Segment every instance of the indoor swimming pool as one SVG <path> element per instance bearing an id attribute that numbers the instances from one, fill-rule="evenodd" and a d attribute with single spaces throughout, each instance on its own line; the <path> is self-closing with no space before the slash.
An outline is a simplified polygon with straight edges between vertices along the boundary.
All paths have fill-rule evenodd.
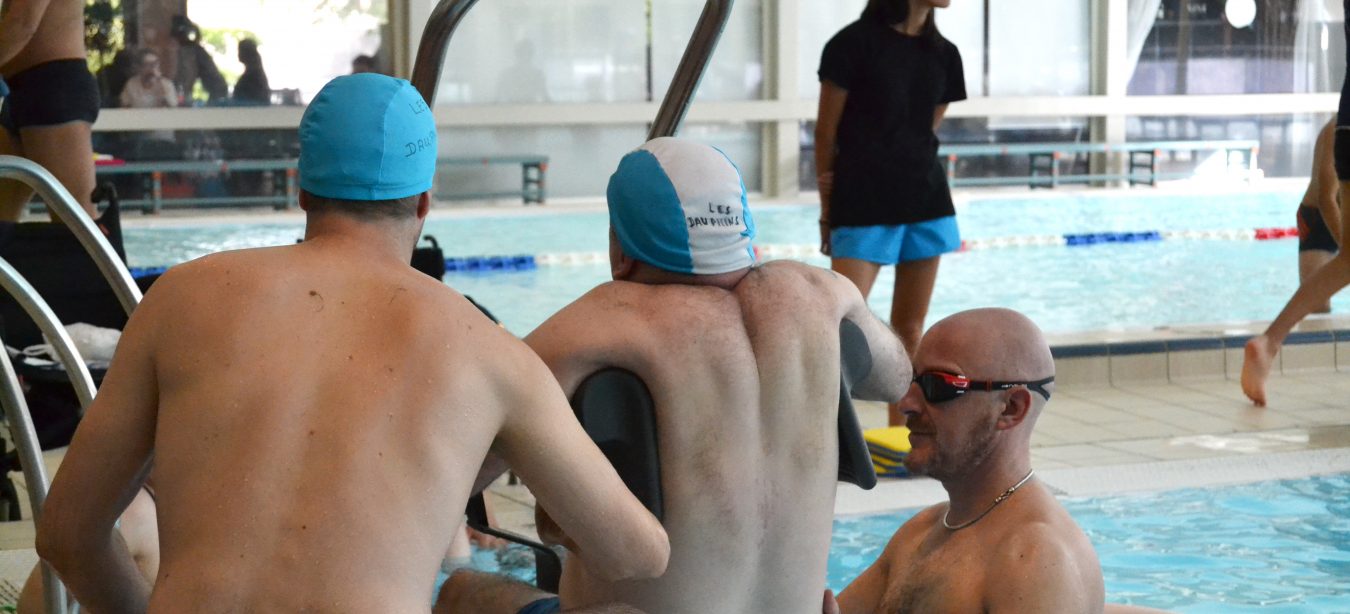
<path id="1" fill-rule="evenodd" d="M 1271 319 L 1297 286 L 1297 240 L 1257 241 L 1210 238 L 1103 244 L 1083 247 L 1045 246 L 972 250 L 944 258 L 932 304 L 929 322 L 967 308 L 995 305 L 1021 310 L 1050 332 L 1148 328 L 1185 324 Z M 492 309 L 511 331 L 523 335 L 588 289 L 609 279 L 608 266 L 598 259 L 607 247 L 607 216 L 601 211 L 542 210 L 434 217 L 424 231 L 438 238 L 447 256 L 590 254 L 581 263 L 548 265 L 526 271 L 447 274 L 446 282 Z M 1208 195 L 1138 192 L 973 198 L 960 206 L 958 217 L 966 240 L 1108 232 L 1249 230 L 1293 227 L 1297 192 L 1247 191 Z M 169 266 L 219 250 L 293 243 L 302 233 L 299 223 L 213 224 L 191 222 L 180 226 L 129 227 L 125 232 L 131 266 Z M 755 211 L 760 246 L 802 246 L 816 243 L 816 206 L 762 206 Z M 893 269 L 883 269 L 870 300 L 875 311 L 885 316 L 890 306 Z M 1342 293 L 1332 303 L 1337 312 L 1350 310 L 1350 294 Z M 805 257 L 812 264 L 827 265 L 824 256 Z"/>
<path id="2" fill-rule="evenodd" d="M 1350 503 L 1343 494 L 1350 490 L 1350 474 L 1301 479 L 1090 498 L 1060 499 L 1091 540 L 1101 561 L 1108 600 L 1190 614 L 1253 612 L 1290 614 L 1350 611 Z M 915 514 L 916 510 L 835 519 L 826 585 L 839 592 L 875 560 L 898 527 Z M 502 553 L 483 551 L 475 553 L 475 566 L 490 571 L 505 572 L 526 581 L 533 581 L 533 557 L 523 548 L 512 548 Z"/>

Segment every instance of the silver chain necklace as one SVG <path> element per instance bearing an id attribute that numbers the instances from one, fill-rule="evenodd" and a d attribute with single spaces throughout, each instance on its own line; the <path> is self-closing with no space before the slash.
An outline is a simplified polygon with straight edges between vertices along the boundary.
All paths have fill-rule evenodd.
<path id="1" fill-rule="evenodd" d="M 950 503 L 941 520 L 943 526 L 947 529 L 953 531 L 965 528 L 974 524 L 983 518 L 1001 503 L 1007 499 L 1029 480 L 1034 474 L 1034 467 L 1022 479 L 998 496 L 988 508 L 974 518 L 966 522 L 956 525 L 949 524 L 948 519 L 948 515 L 950 512 Z"/>

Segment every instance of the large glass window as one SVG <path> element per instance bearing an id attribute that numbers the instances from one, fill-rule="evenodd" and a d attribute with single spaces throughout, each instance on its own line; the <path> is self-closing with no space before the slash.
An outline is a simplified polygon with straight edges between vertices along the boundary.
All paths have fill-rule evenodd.
<path id="1" fill-rule="evenodd" d="M 761 0 L 740 0 L 734 3 L 731 15 L 696 96 L 697 101 L 733 101 L 758 99 L 762 96 L 763 74 L 763 24 Z M 662 99 L 678 65 L 705 5 L 706 0 L 652 0 L 652 47 L 654 100 Z"/>
<path id="2" fill-rule="evenodd" d="M 1254 2 L 1256 13 L 1250 24 L 1231 24 L 1224 10 L 1228 0 L 1144 0 L 1130 12 L 1131 60 L 1136 62 L 1127 92 L 1133 95 L 1294 93 L 1338 91 L 1345 70 L 1341 3 L 1324 0 L 1266 0 Z"/>
<path id="3" fill-rule="evenodd" d="M 388 37 L 388 0 L 89 0 L 86 6 L 87 44 L 92 67 L 98 75 L 105 107 L 175 107 L 180 106 L 304 104 L 332 77 L 351 72 L 357 56 L 367 56 L 371 69 L 388 71 L 388 52 L 382 47 Z"/>
<path id="4" fill-rule="evenodd" d="M 1127 141 L 1216 140 L 1240 140 L 1253 139 L 1259 141 L 1258 168 L 1268 177 L 1306 177 L 1311 173 L 1313 147 L 1318 132 L 1333 114 L 1298 114 L 1213 117 L 1191 116 L 1134 117 L 1127 119 Z M 1227 164 L 1222 155 L 1214 152 L 1178 152 L 1167 155 L 1159 164 L 1163 173 L 1214 172 L 1222 171 Z"/>

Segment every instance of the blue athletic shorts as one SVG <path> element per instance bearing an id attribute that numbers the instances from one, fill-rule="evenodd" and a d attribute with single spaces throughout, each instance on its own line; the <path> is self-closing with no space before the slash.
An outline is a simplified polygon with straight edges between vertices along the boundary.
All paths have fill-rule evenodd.
<path id="1" fill-rule="evenodd" d="M 907 225 L 889 226 L 838 227 L 831 230 L 831 245 L 832 257 L 858 259 L 884 265 L 890 265 L 928 259 L 959 250 L 962 245 L 958 226 L 954 215 L 941 218 Z"/>

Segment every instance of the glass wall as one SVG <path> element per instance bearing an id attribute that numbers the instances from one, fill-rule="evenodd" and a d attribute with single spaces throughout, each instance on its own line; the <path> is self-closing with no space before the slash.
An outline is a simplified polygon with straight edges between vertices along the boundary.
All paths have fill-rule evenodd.
<path id="1" fill-rule="evenodd" d="M 357 56 L 369 56 L 371 69 L 387 69 L 387 55 L 381 44 L 388 39 L 388 0 L 91 0 L 86 9 L 87 33 L 86 41 L 91 65 L 99 79 L 104 107 L 152 108 L 190 106 L 305 104 L 330 78 L 351 72 Z"/>
<path id="2" fill-rule="evenodd" d="M 738 0 L 734 5 L 728 23 L 696 96 L 698 101 L 737 101 L 760 99 L 763 91 L 763 0 Z M 663 98 L 705 5 L 706 0 L 652 0 L 652 61 L 654 100 Z"/>
<path id="3" fill-rule="evenodd" d="M 1127 141 L 1180 140 L 1208 140 L 1253 139 L 1261 142 L 1257 165 L 1267 177 L 1305 177 L 1310 175 L 1314 142 L 1318 132 L 1334 114 L 1297 114 L 1212 117 L 1188 116 L 1154 117 L 1135 117 L 1127 119 Z M 1166 155 L 1161 164 L 1163 173 L 1205 172 L 1222 170 L 1224 161 L 1212 152 L 1202 152 L 1196 156 L 1186 151 Z"/>
<path id="4" fill-rule="evenodd" d="M 1338 91 L 1346 67 L 1341 52 L 1345 44 L 1342 23 L 1344 18 L 1340 3 L 1324 0 L 1264 0 L 1256 3 L 1256 18 L 1249 24 L 1230 24 L 1224 12 L 1225 0 L 1150 0 L 1157 11 L 1131 14 L 1130 38 L 1140 44 L 1130 50 L 1136 63 L 1127 91 L 1133 95 L 1299 93 Z"/>

